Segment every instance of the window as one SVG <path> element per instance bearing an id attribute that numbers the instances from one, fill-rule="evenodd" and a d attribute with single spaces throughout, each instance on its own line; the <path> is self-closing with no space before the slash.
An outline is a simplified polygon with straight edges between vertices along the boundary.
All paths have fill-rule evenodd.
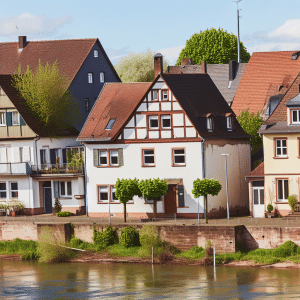
<path id="1" fill-rule="evenodd" d="M 5 182 L 1 182 L 0 185 L 0 199 L 6 199 L 6 194 L 7 196 L 6 191 L 6 184 Z"/>
<path id="2" fill-rule="evenodd" d="M 93 73 L 88 73 L 88 83 L 93 83 Z"/>
<path id="3" fill-rule="evenodd" d="M 72 189 L 71 180 L 70 182 L 66 182 L 62 181 L 64 182 L 60 182 L 60 195 L 63 196 L 71 196 L 72 194 Z"/>
<path id="4" fill-rule="evenodd" d="M 114 186 L 111 186 L 111 190 L 110 201 L 112 203 L 118 203 L 119 201 L 116 197 L 115 195 L 116 189 Z"/>
<path id="5" fill-rule="evenodd" d="M 172 149 L 172 156 L 173 166 L 184 165 L 185 165 L 185 149 L 183 148 L 181 149 Z"/>
<path id="6" fill-rule="evenodd" d="M 158 127 L 158 116 L 149 116 L 149 128 L 152 129 L 158 129 L 159 125 Z"/>
<path id="7" fill-rule="evenodd" d="M 292 122 L 290 123 L 295 124 L 300 124 L 300 110 L 292 110 Z"/>
<path id="8" fill-rule="evenodd" d="M 6 126 L 6 113 L 4 112 L 0 112 L 0 126 Z"/>
<path id="9" fill-rule="evenodd" d="M 288 189 L 288 179 L 278 179 L 277 182 L 277 201 L 280 202 L 288 201 L 289 190 Z"/>
<path id="10" fill-rule="evenodd" d="M 85 98 L 85 111 L 89 111 L 89 99 L 87 98 Z"/>
<path id="11" fill-rule="evenodd" d="M 168 90 L 162 90 L 162 100 L 169 100 Z"/>
<path id="12" fill-rule="evenodd" d="M 100 72 L 100 82 L 103 83 L 105 81 L 104 72 Z"/>
<path id="13" fill-rule="evenodd" d="M 108 150 L 104 149 L 106 150 L 99 150 L 99 166 L 119 166 L 119 151 L 118 149 L 114 150 Z"/>
<path id="14" fill-rule="evenodd" d="M 99 55 L 98 50 L 94 50 L 94 57 L 97 58 L 98 58 L 98 53 Z"/>
<path id="15" fill-rule="evenodd" d="M 107 202 L 108 204 L 108 197 L 109 195 L 108 190 L 108 186 L 99 186 L 99 195 L 98 202 L 101 203 L 105 203 Z"/>
<path id="16" fill-rule="evenodd" d="M 110 119 L 105 129 L 106 130 L 111 130 L 114 124 L 116 119 Z"/>
<path id="17" fill-rule="evenodd" d="M 18 112 L 14 111 L 13 113 L 12 111 L 12 125 L 20 125 L 20 116 Z"/>
<path id="18" fill-rule="evenodd" d="M 13 198 L 18 198 L 18 183 L 16 182 L 12 182 L 10 183 L 11 191 L 10 189 L 11 195 L 10 194 L 11 198 L 10 196 L 11 200 Z"/>
<path id="19" fill-rule="evenodd" d="M 143 164 L 143 166 L 155 166 L 155 160 L 154 149 L 142 149 L 142 153 L 143 159 L 142 158 Z"/>
<path id="20" fill-rule="evenodd" d="M 48 164 L 49 160 L 48 162 L 48 158 L 47 155 L 48 149 L 41 149 L 40 151 L 40 155 L 41 165 L 45 165 Z"/>
<path id="21" fill-rule="evenodd" d="M 285 139 L 276 139 L 275 142 L 276 151 L 275 156 L 278 157 L 287 157 L 287 140 Z"/>
<path id="22" fill-rule="evenodd" d="M 99 165 L 102 166 L 106 166 L 108 165 L 107 156 L 107 150 L 100 150 L 99 153 Z"/>
<path id="23" fill-rule="evenodd" d="M 157 101 L 158 99 L 158 90 L 152 90 L 152 101 Z"/>
<path id="24" fill-rule="evenodd" d="M 161 118 L 161 126 L 163 129 L 170 128 L 171 128 L 171 116 L 169 115 L 162 115 Z"/>
<path id="25" fill-rule="evenodd" d="M 213 129 L 212 121 L 212 117 L 208 117 L 207 120 L 207 128 L 209 132 L 210 130 L 210 133 Z"/>
<path id="26" fill-rule="evenodd" d="M 114 150 L 113 150 L 111 151 L 110 152 L 110 165 L 114 166 L 118 166 L 118 151 Z"/>
<path id="27" fill-rule="evenodd" d="M 228 117 L 227 118 L 227 127 L 228 131 L 231 131 L 232 129 L 232 117 L 230 116 Z"/>

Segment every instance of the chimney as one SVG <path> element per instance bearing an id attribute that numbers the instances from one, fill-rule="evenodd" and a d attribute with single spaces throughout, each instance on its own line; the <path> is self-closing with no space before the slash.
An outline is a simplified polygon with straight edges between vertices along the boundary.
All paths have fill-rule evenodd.
<path id="1" fill-rule="evenodd" d="M 235 79 L 237 71 L 238 66 L 238 62 L 234 60 L 230 60 L 229 63 L 229 81 L 233 81 Z"/>
<path id="2" fill-rule="evenodd" d="M 158 53 L 154 55 L 154 63 L 155 79 L 159 73 L 163 73 L 163 57 L 161 53 Z"/>
<path id="3" fill-rule="evenodd" d="M 23 47 L 24 49 L 27 43 L 26 37 L 27 38 L 28 37 L 24 36 L 19 36 L 19 51 L 23 50 Z"/>
<path id="4" fill-rule="evenodd" d="M 207 74 L 207 65 L 206 61 L 202 61 L 201 64 L 202 75 L 203 74 Z"/>
<path id="5" fill-rule="evenodd" d="M 181 60 L 181 66 L 190 65 L 194 64 L 192 62 L 192 58 L 184 58 L 182 59 Z"/>

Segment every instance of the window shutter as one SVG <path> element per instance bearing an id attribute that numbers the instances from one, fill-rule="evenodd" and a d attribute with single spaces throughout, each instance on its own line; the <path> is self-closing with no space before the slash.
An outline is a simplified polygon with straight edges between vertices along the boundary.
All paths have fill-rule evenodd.
<path id="1" fill-rule="evenodd" d="M 6 163 L 7 161 L 6 148 L 0 148 L 0 162 L 2 163 Z"/>
<path id="2" fill-rule="evenodd" d="M 20 161 L 20 152 L 19 147 L 13 147 L 12 150 L 12 162 L 19 163 Z"/>
<path id="3" fill-rule="evenodd" d="M 12 126 L 12 113 L 10 112 L 6 112 L 6 122 L 7 126 Z"/>
<path id="4" fill-rule="evenodd" d="M 41 166 L 45 160 L 44 159 L 44 151 L 42 150 L 40 150 L 40 160 Z"/>
<path id="5" fill-rule="evenodd" d="M 24 147 L 23 150 L 23 158 L 24 162 L 30 162 L 31 160 L 30 151 L 30 147 Z"/>
<path id="6" fill-rule="evenodd" d="M 93 149 L 93 158 L 94 166 L 98 166 L 99 164 L 98 150 L 97 149 Z"/>
<path id="7" fill-rule="evenodd" d="M 22 126 L 26 125 L 25 121 L 24 120 L 20 114 L 20 125 Z"/>
<path id="8" fill-rule="evenodd" d="M 50 164 L 56 164 L 56 156 L 55 149 L 50 149 Z"/>
<path id="9" fill-rule="evenodd" d="M 183 185 L 178 185 L 177 191 L 178 193 L 178 205 L 179 207 L 183 207 L 185 206 L 184 199 L 184 189 Z"/>
<path id="10" fill-rule="evenodd" d="M 54 183 L 54 198 L 59 198 L 59 182 L 57 181 L 52 182 Z"/>
<path id="11" fill-rule="evenodd" d="M 63 164 L 66 164 L 67 163 L 66 148 L 63 148 L 62 150 Z"/>
<path id="12" fill-rule="evenodd" d="M 123 148 L 119 148 L 118 150 L 118 154 L 119 166 L 124 166 L 123 153 Z"/>

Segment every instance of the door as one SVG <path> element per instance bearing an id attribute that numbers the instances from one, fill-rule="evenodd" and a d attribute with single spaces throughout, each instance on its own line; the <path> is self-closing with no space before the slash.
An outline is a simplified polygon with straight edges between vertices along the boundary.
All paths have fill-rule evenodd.
<path id="1" fill-rule="evenodd" d="M 51 187 L 43 187 L 44 203 L 45 213 L 52 213 L 52 194 Z"/>
<path id="2" fill-rule="evenodd" d="M 168 185 L 168 190 L 167 194 L 164 198 L 164 204 L 165 214 L 173 214 L 177 213 L 177 209 L 176 194 L 176 185 Z"/>
<path id="3" fill-rule="evenodd" d="M 262 187 L 256 186 L 252 188 L 253 190 L 253 217 L 257 218 L 261 218 L 265 217 L 264 198 L 264 187 Z"/>

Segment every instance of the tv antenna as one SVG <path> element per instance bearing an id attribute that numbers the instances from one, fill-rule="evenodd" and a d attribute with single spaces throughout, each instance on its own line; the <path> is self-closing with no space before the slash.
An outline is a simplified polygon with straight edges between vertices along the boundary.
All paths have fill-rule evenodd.
<path id="1" fill-rule="evenodd" d="M 231 2 L 236 2 L 237 4 L 237 60 L 239 64 L 241 61 L 240 46 L 240 42 L 239 25 L 239 18 L 240 20 L 239 11 L 242 9 L 239 9 L 238 4 L 243 0 L 236 0 L 238 1 L 233 1 Z"/>

